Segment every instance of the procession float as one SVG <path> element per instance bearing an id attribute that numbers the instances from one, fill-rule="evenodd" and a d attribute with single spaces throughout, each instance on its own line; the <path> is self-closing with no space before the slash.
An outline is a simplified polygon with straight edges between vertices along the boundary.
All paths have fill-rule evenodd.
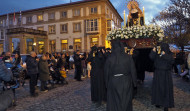
<path id="1" fill-rule="evenodd" d="M 157 43 L 162 41 L 164 36 L 164 32 L 162 28 L 160 26 L 156 25 L 146 25 L 145 22 L 145 11 L 143 6 L 143 11 L 139 8 L 139 4 L 137 1 L 133 0 L 132 0 L 128 2 L 127 7 L 129 11 L 129 13 L 127 16 L 127 22 L 126 24 L 125 11 L 124 12 L 124 25 L 122 28 L 111 30 L 107 36 L 107 40 L 110 41 L 114 40 L 115 39 L 119 39 L 125 44 L 131 48 L 142 49 L 153 48 Z"/>
<path id="2" fill-rule="evenodd" d="M 127 16 L 127 21 L 126 23 L 125 12 L 124 10 L 124 25 L 122 28 L 111 30 L 107 36 L 107 40 L 111 42 L 110 43 L 116 39 L 118 39 L 122 42 L 124 43 L 126 53 L 128 53 L 133 56 L 136 65 L 137 71 L 137 75 L 139 80 L 143 81 L 145 77 L 145 71 L 153 71 L 153 62 L 150 60 L 149 55 L 149 54 L 153 47 L 155 47 L 159 46 L 159 44 L 163 39 L 164 35 L 164 31 L 163 30 L 160 26 L 156 25 L 146 25 L 145 22 L 145 10 L 143 6 L 143 12 L 139 7 L 139 3 L 135 0 L 131 0 L 127 3 L 127 7 L 129 11 L 129 13 Z M 131 50 L 132 48 L 132 52 Z"/>

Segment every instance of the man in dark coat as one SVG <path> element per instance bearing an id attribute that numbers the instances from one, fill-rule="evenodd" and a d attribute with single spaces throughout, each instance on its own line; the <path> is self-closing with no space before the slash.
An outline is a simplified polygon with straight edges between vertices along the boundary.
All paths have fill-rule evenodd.
<path id="1" fill-rule="evenodd" d="M 4 83 L 3 85 L 2 81 L 6 81 L 7 82 L 11 80 L 12 74 L 11 70 L 9 69 L 7 69 L 7 68 L 3 62 L 4 61 L 0 61 L 0 111 L 6 111 L 6 110 L 9 106 L 10 104 L 11 106 L 12 101 L 13 100 L 9 98 L 10 96 L 8 92 L 4 92 L 3 89 L 3 87 Z"/>
<path id="2" fill-rule="evenodd" d="M 134 63 L 132 57 L 124 52 L 124 47 L 122 43 L 118 40 L 114 40 L 116 41 L 112 41 L 112 53 L 110 57 L 106 60 L 105 69 L 106 84 L 107 90 L 107 111 L 132 111 L 132 100 L 133 86 L 136 87 L 137 85 L 136 71 Z"/>
<path id="3" fill-rule="evenodd" d="M 11 70 L 9 69 L 7 69 L 7 68 L 3 62 L 4 61 L 0 61 L 0 94 L 3 90 L 3 85 L 2 81 L 6 81 L 7 82 L 11 80 L 12 74 Z"/>
<path id="4" fill-rule="evenodd" d="M 50 79 L 49 76 L 49 69 L 47 60 L 46 55 L 42 55 L 42 57 L 41 57 L 38 65 L 39 67 L 39 79 L 41 82 L 41 91 L 45 91 L 46 92 L 47 91 L 47 87 L 46 82 Z"/>
<path id="5" fill-rule="evenodd" d="M 172 76 L 172 66 L 174 62 L 174 61 L 171 51 L 170 53 L 169 45 L 164 43 L 162 44 L 161 45 L 161 54 L 157 54 L 156 49 L 155 47 L 150 54 L 150 58 L 154 61 L 154 63 L 155 68 L 153 80 L 152 93 L 152 104 L 157 106 L 158 107 L 163 106 L 165 111 L 168 111 L 168 108 L 170 108 L 174 107 L 173 87 Z"/>
<path id="6" fill-rule="evenodd" d="M 74 60 L 76 73 L 75 79 L 78 81 L 82 81 L 81 78 L 82 70 L 81 57 L 80 52 L 78 49 L 76 53 L 74 56 Z"/>
<path id="7" fill-rule="evenodd" d="M 39 59 L 36 59 L 36 55 L 37 56 L 35 52 L 31 52 L 26 61 L 27 71 L 27 73 L 30 77 L 30 92 L 31 96 L 35 97 L 36 96 L 39 94 L 35 93 L 35 87 L 37 84 L 36 85 L 38 70 L 38 63 Z"/>
<path id="8" fill-rule="evenodd" d="M 106 58 L 105 52 L 103 47 L 101 47 L 97 49 L 97 48 L 95 45 L 93 48 L 92 46 L 92 50 L 89 56 L 88 61 L 90 61 L 92 66 L 91 75 L 91 100 L 94 102 L 98 102 L 100 105 L 101 103 L 106 101 L 106 88 L 105 83 L 104 66 Z"/>

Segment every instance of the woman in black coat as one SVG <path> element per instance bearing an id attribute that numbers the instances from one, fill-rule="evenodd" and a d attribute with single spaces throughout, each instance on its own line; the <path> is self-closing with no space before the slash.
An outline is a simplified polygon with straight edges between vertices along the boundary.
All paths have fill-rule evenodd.
<path id="1" fill-rule="evenodd" d="M 41 91 L 45 91 L 47 88 L 46 82 L 49 80 L 49 69 L 47 59 L 45 55 L 41 55 L 43 56 L 41 57 L 38 66 L 39 64 L 39 69 L 38 67 L 39 71 L 39 78 L 41 82 Z"/>
<path id="2" fill-rule="evenodd" d="M 13 62 L 14 66 L 16 66 L 21 63 L 21 57 L 17 52 L 15 55 L 15 59 L 14 57 Z"/>
<path id="3" fill-rule="evenodd" d="M 136 71 L 134 63 L 132 57 L 129 55 L 125 54 L 123 44 L 118 40 L 114 41 L 112 41 L 112 53 L 110 57 L 106 60 L 105 67 L 104 71 L 105 71 L 106 82 L 107 92 L 107 111 L 132 111 L 132 100 L 133 86 L 136 87 L 137 85 Z"/>
<path id="4" fill-rule="evenodd" d="M 150 58 L 154 61 L 154 66 L 155 68 L 153 80 L 152 93 L 152 104 L 157 106 L 156 107 L 164 106 L 164 111 L 168 111 L 168 108 L 170 108 L 174 107 L 173 87 L 172 76 L 172 66 L 174 62 L 174 61 L 171 51 L 170 53 L 169 45 L 165 43 L 164 43 L 162 44 L 161 45 L 161 54 L 157 54 L 156 49 L 155 47 L 150 54 Z"/>

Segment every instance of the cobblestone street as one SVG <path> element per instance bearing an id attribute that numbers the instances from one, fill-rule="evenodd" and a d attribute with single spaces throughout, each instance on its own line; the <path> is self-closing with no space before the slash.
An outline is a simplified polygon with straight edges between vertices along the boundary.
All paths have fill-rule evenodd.
<path id="1" fill-rule="evenodd" d="M 105 111 L 106 109 L 106 105 L 104 105 L 100 106 L 91 102 L 90 97 L 90 79 L 87 78 L 80 82 L 73 80 L 73 74 L 74 70 L 70 71 L 68 79 L 69 83 L 68 85 L 60 86 L 45 93 L 46 92 L 39 92 L 39 96 L 34 98 L 29 96 L 29 93 L 28 84 L 16 90 L 17 96 L 17 106 L 15 107 L 9 108 L 8 111 Z M 133 101 L 133 105 L 134 111 L 161 111 L 164 109 L 162 108 L 158 109 L 151 105 L 151 91 L 152 73 L 147 72 L 145 81 L 143 85 L 139 85 L 138 88 L 138 93 L 134 100 Z M 185 81 L 181 78 L 175 75 L 173 75 L 174 86 L 175 108 L 169 109 L 169 111 L 190 111 L 190 83 Z"/>

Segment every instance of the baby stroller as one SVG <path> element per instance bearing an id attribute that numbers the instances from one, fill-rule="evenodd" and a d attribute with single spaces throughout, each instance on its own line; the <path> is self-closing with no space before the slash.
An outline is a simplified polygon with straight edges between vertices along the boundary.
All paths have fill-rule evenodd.
<path id="1" fill-rule="evenodd" d="M 68 84 L 68 83 L 62 75 L 61 76 L 60 69 L 59 68 L 53 67 L 51 65 L 50 70 L 50 76 L 51 76 L 53 81 L 57 84 L 61 84 L 60 83 L 64 85 L 64 84 Z"/>

